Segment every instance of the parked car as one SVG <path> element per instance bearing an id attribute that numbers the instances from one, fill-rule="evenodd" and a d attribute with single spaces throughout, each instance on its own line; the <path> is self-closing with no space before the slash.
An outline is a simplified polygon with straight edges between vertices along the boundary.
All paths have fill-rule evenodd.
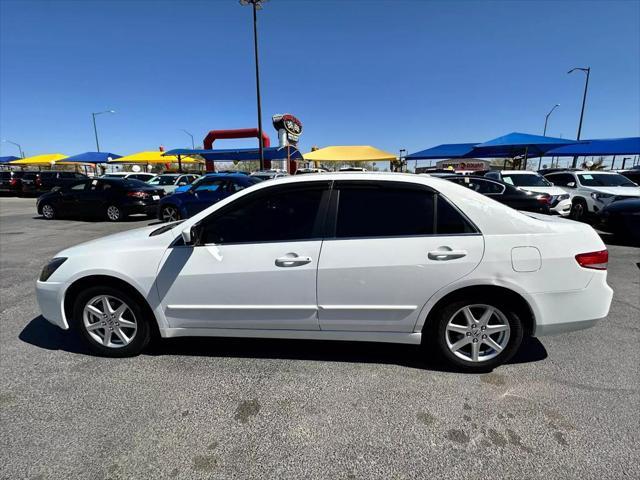
<path id="1" fill-rule="evenodd" d="M 51 191 L 55 187 L 64 187 L 80 180 L 86 180 L 89 178 L 85 174 L 63 171 L 39 171 L 37 172 L 28 172 L 23 175 L 21 179 L 21 192 L 23 195 L 38 194 Z"/>
<path id="2" fill-rule="evenodd" d="M 150 181 L 158 175 L 152 173 L 136 172 L 112 172 L 110 173 L 106 173 L 100 177 L 103 178 L 126 178 L 138 180 L 145 182 Z"/>
<path id="3" fill-rule="evenodd" d="M 640 170 L 634 170 L 630 169 L 632 170 L 619 170 L 615 173 L 617 173 L 624 176 L 633 182 L 639 185 L 640 185 Z"/>
<path id="4" fill-rule="evenodd" d="M 571 209 L 570 195 L 561 188 L 555 186 L 538 173 L 532 171 L 522 170 L 503 170 L 501 171 L 490 171 L 485 174 L 485 177 L 501 181 L 507 184 L 512 185 L 522 190 L 526 190 L 550 195 L 549 203 L 549 207 L 552 214 L 557 214 L 564 217 L 569 216 Z"/>
<path id="5" fill-rule="evenodd" d="M 511 185 L 495 180 L 477 176 L 457 175 L 446 175 L 440 174 L 438 176 L 473 190 L 506 205 L 518 210 L 534 212 L 546 214 L 550 214 L 549 204 L 551 200 L 551 196 L 547 194 L 534 193 L 529 191 L 519 189 Z"/>
<path id="6" fill-rule="evenodd" d="M 92 217 L 103 218 L 110 221 L 120 221 L 132 214 L 143 214 L 155 216 L 160 199 L 164 196 L 164 190 L 158 187 L 153 187 L 144 182 L 134 179 L 112 178 L 100 178 L 89 180 L 77 181 L 70 185 L 56 189 L 39 197 L 37 201 L 37 212 L 48 220 L 64 217 Z"/>
<path id="7" fill-rule="evenodd" d="M 172 193 L 179 187 L 189 185 L 200 176 L 196 174 L 165 173 L 156 176 L 147 182 L 150 185 L 160 187 L 167 193 Z"/>
<path id="8" fill-rule="evenodd" d="M 366 168 L 362 167 L 342 166 L 344 167 L 340 167 L 339 170 L 341 172 L 366 172 L 368 171 Z"/>
<path id="9" fill-rule="evenodd" d="M 326 173 L 329 171 L 328 170 L 321 168 L 300 168 L 295 171 L 295 175 L 307 174 L 318 173 Z"/>
<path id="10" fill-rule="evenodd" d="M 289 175 L 286 171 L 278 170 L 272 169 L 274 170 L 263 170 L 254 172 L 249 175 L 252 177 L 258 179 L 262 181 L 272 179 L 278 178 L 285 177 Z"/>
<path id="11" fill-rule="evenodd" d="M 16 195 L 22 192 L 22 178 L 25 174 L 30 173 L 36 173 L 38 172 L 18 171 L 2 171 L 0 174 L 0 193 L 8 193 Z"/>
<path id="12" fill-rule="evenodd" d="M 614 172 L 598 171 L 566 171 L 549 174 L 545 177 L 570 195 L 572 204 L 571 211 L 571 218 L 575 220 L 582 220 L 600 212 L 605 206 L 614 201 L 626 198 L 640 197 L 640 187 L 624 176 Z"/>
<path id="13" fill-rule="evenodd" d="M 600 210 L 598 228 L 604 231 L 609 232 L 637 243 L 640 247 L 640 197 L 638 198 L 629 198 L 615 201 L 610 203 Z"/>
<path id="14" fill-rule="evenodd" d="M 537 336 L 587 328 L 608 314 L 613 292 L 606 283 L 608 254 L 600 237 L 589 225 L 532 213 L 523 214 L 450 181 L 426 176 L 376 173 L 330 173 L 319 176 L 294 176 L 274 182 L 260 182 L 179 223 L 138 229 L 99 239 L 61 251 L 44 268 L 37 283 L 37 298 L 43 316 L 61 329 L 76 329 L 92 351 L 115 358 L 141 353 L 155 330 L 162 337 L 194 336 L 249 337 L 365 341 L 422 344 L 436 350 L 451 366 L 474 372 L 485 371 L 506 362 L 517 351 L 524 336 Z"/>
<path id="15" fill-rule="evenodd" d="M 205 175 L 192 184 L 186 191 L 177 191 L 161 200 L 158 210 L 158 219 L 169 222 L 190 217 L 217 202 L 243 189 L 262 181 L 254 177 L 241 174 L 222 174 L 214 173 Z"/>

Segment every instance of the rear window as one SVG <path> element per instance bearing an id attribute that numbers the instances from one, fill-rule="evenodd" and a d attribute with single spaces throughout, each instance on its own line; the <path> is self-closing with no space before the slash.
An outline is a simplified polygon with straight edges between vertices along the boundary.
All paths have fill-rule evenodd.
<path id="1" fill-rule="evenodd" d="M 1 172 L 0 173 L 0 178 L 4 180 L 6 179 L 10 179 L 11 177 L 11 172 L 5 171 Z"/>
<path id="2" fill-rule="evenodd" d="M 122 185 L 125 188 L 148 188 L 149 184 L 140 180 L 133 179 L 129 178 L 122 180 L 122 182 L 118 182 L 118 185 Z"/>

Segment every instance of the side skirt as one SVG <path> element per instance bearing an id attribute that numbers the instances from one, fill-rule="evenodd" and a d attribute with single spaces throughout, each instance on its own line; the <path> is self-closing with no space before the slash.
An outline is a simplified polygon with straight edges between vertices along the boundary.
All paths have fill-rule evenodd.
<path id="1" fill-rule="evenodd" d="M 227 337 L 250 338 L 297 339 L 348 341 L 381 342 L 390 343 L 421 344 L 421 333 L 370 332 L 338 331 L 315 331 L 293 330 L 271 330 L 200 328 L 165 328 L 160 330 L 162 338 L 187 337 Z"/>

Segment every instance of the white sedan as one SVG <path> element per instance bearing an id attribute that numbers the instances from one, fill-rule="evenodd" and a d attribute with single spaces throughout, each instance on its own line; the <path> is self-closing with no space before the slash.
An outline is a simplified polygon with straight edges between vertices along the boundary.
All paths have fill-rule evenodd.
<path id="1" fill-rule="evenodd" d="M 264 182 L 234 194 L 181 223 L 147 227 L 113 235 L 64 250 L 45 266 L 37 283 L 37 297 L 44 318 L 63 329 L 76 328 L 95 353 L 116 357 L 139 354 L 155 330 L 163 337 L 210 336 L 369 341 L 428 345 L 456 368 L 483 372 L 507 361 L 517 351 L 524 335 L 542 335 L 587 328 L 608 314 L 613 292 L 606 283 L 607 250 L 591 226 L 546 215 L 524 214 L 447 180 L 424 176 L 376 173 L 330 173 L 283 178 L 277 182 Z"/>

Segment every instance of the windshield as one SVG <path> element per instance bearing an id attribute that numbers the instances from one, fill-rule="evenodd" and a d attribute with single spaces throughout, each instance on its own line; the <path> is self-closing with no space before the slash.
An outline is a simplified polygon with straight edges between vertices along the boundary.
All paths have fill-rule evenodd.
<path id="1" fill-rule="evenodd" d="M 619 187 L 617 186 L 631 187 L 636 186 L 634 183 L 624 176 L 617 174 L 603 174 L 593 173 L 589 174 L 586 173 L 578 175 L 581 185 L 596 187 L 600 186 Z"/>
<path id="2" fill-rule="evenodd" d="M 516 186 L 530 186 L 547 187 L 552 186 L 551 183 L 544 179 L 541 175 L 533 174 L 503 174 L 502 179 L 505 183 Z"/>
<path id="3" fill-rule="evenodd" d="M 177 176 L 169 175 L 161 175 L 152 179 L 147 182 L 153 185 L 158 185 L 162 186 L 173 185 L 178 177 Z"/>

